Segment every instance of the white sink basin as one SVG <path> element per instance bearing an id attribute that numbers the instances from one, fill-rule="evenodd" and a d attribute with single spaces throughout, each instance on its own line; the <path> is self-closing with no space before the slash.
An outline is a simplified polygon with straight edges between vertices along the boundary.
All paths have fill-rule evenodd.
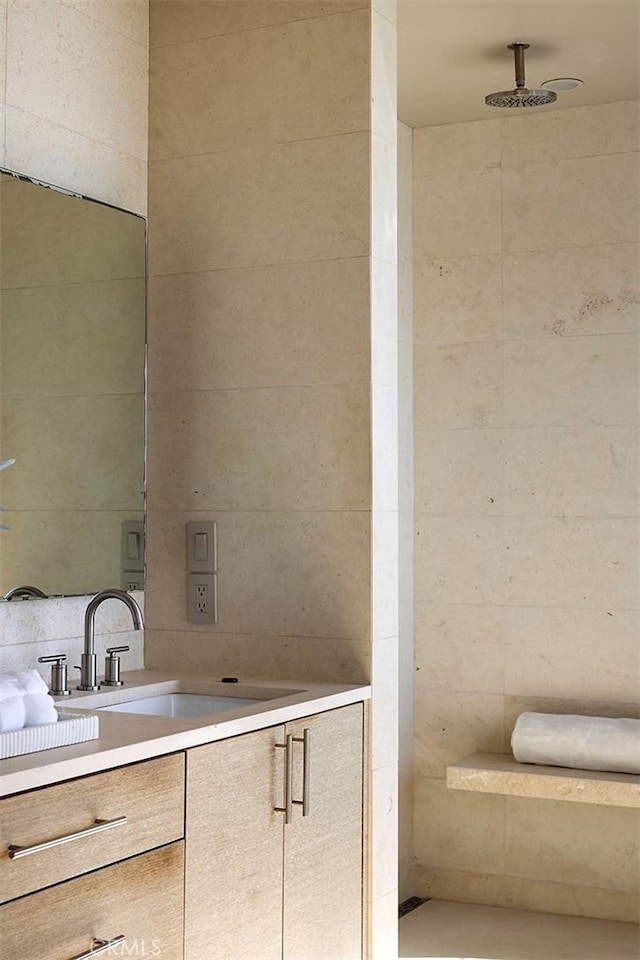
<path id="1" fill-rule="evenodd" d="M 263 702 L 261 699 L 251 699 L 228 696 L 217 696 L 201 694 L 182 693 L 178 692 L 140 698 L 95 708 L 104 711 L 131 713 L 170 717 L 198 717 L 233 710 Z"/>

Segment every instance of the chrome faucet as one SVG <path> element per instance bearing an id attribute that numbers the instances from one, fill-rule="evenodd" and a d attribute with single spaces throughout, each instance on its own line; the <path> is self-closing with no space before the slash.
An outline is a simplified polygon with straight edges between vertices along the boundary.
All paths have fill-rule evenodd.
<path id="1" fill-rule="evenodd" d="M 76 689 L 86 691 L 94 691 L 98 689 L 96 664 L 97 660 L 94 646 L 95 613 L 104 600 L 114 599 L 119 600 L 127 606 L 132 616 L 134 630 L 142 629 L 143 625 L 142 613 L 138 604 L 127 592 L 115 588 L 102 591 L 94 596 L 88 603 L 85 614 L 84 627 L 84 651 L 81 657 L 80 680 Z"/>

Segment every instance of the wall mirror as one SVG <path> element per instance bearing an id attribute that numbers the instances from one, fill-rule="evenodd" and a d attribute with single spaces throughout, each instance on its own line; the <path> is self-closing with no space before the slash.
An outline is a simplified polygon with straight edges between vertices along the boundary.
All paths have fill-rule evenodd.
<path id="1" fill-rule="evenodd" d="M 145 221 L 140 217 L 0 170 L 0 461 L 16 461 L 0 472 L 0 502 L 4 509 L 0 534 L 0 597 L 18 585 L 34 585 L 48 596 L 87 594 L 115 585 L 134 590 L 143 588 L 145 316 Z"/>

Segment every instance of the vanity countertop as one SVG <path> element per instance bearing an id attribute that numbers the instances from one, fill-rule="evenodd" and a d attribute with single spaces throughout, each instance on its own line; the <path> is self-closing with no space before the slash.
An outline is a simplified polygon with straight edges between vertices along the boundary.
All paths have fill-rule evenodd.
<path id="1" fill-rule="evenodd" d="M 100 735 L 96 740 L 0 760 L 0 797 L 63 781 L 295 720 L 313 714 L 369 699 L 372 693 L 369 686 L 283 681 L 244 680 L 234 688 L 235 695 L 249 697 L 267 689 L 275 691 L 275 697 L 251 706 L 231 709 L 213 717 L 175 718 L 105 711 L 100 712 Z M 140 670 L 123 674 L 124 686 L 109 692 L 110 702 L 132 700 L 132 693 L 141 696 L 141 689 L 150 684 L 162 684 L 153 692 L 157 694 L 184 691 L 199 693 L 229 693 L 229 687 L 222 687 L 218 677 L 194 676 L 173 672 Z M 56 706 L 65 711 L 94 709 L 100 703 L 102 693 L 75 693 L 70 698 L 57 699 Z"/>

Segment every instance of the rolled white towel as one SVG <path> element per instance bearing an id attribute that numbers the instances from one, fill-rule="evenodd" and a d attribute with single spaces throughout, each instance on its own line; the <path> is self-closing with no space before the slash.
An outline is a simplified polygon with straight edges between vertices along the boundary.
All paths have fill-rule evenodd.
<path id="1" fill-rule="evenodd" d="M 24 697 L 19 695 L 5 698 L 0 703 L 0 733 L 13 731 L 22 729 L 25 724 L 25 719 L 26 713 L 25 708 Z"/>
<path id="2" fill-rule="evenodd" d="M 58 721 L 58 714 L 55 708 L 53 699 L 50 695 L 34 694 L 25 694 L 23 698 L 25 710 L 25 717 L 24 726 L 29 727 L 39 725 L 54 723 Z"/>
<path id="3" fill-rule="evenodd" d="M 512 752 L 517 761 L 542 765 L 562 766 L 570 768 L 640 774 L 640 720 L 627 718 L 612 718 L 532 713 L 523 713 L 517 719 L 511 739 Z"/>
<path id="4" fill-rule="evenodd" d="M 17 683 L 9 681 L 4 675 L 0 675 L 0 702 L 6 699 L 17 695 L 21 695 L 19 689 L 18 691 Z"/>
<path id="5" fill-rule="evenodd" d="M 8 672 L 0 675 L 0 680 L 5 680 L 9 683 L 13 684 L 18 688 L 18 692 L 32 694 L 48 694 L 48 688 L 46 683 L 36 669 L 31 669 L 22 671 Z"/>

